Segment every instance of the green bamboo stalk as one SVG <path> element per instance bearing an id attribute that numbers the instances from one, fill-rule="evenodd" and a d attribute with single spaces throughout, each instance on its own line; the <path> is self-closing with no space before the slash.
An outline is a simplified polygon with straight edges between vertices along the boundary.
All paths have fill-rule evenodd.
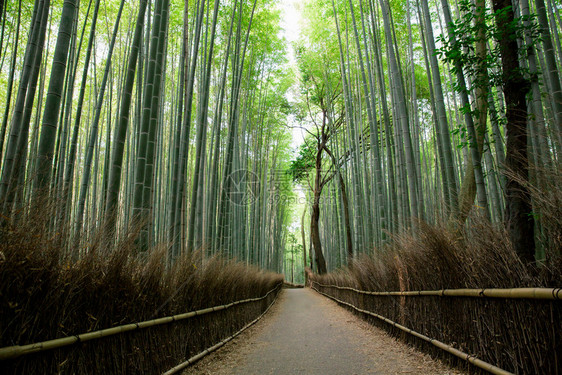
<path id="1" fill-rule="evenodd" d="M 84 164 L 82 180 L 78 203 L 78 211 L 76 216 L 75 237 L 76 239 L 82 229 L 83 219 L 85 208 L 86 197 L 90 183 L 91 165 L 94 153 L 94 147 L 98 137 L 98 130 L 102 107 L 105 95 L 105 92 L 110 71 L 114 48 L 119 28 L 120 20 L 125 2 L 125 0 L 121 0 L 110 43 L 104 71 L 104 73 L 96 102 L 94 118 L 90 128 L 90 132 Z M 93 176 L 97 176 L 96 172 Z M 97 182 L 97 178 L 93 181 Z"/>
<path id="2" fill-rule="evenodd" d="M 32 78 L 35 67 L 37 52 L 42 51 L 43 47 L 40 41 L 43 37 L 41 34 L 46 28 L 48 9 L 50 2 L 49 0 L 42 0 L 35 3 L 31 23 L 32 27 L 30 31 L 25 53 L 23 67 L 17 94 L 6 151 L 2 164 L 2 177 L 0 183 L 0 200 L 4 205 L 2 212 L 6 215 L 11 207 L 6 207 L 7 196 L 9 189 L 9 185 L 14 183 L 13 173 L 21 130 L 28 90 L 29 82 Z"/>
<path id="3" fill-rule="evenodd" d="M 44 110 L 36 167 L 36 183 L 34 187 L 34 198 L 37 202 L 41 196 L 46 193 L 45 189 L 49 187 L 51 177 L 54 143 L 56 138 L 57 126 L 60 109 L 61 97 L 63 86 L 71 34 L 76 14 L 76 4 L 77 0 L 65 0 L 63 5 L 56 46 L 55 47 L 52 67 Z"/>
<path id="4" fill-rule="evenodd" d="M 445 106 L 441 78 L 437 58 L 435 54 L 436 49 L 433 31 L 428 4 L 427 2 L 421 1 L 421 8 L 424 20 L 426 40 L 429 52 L 429 58 L 435 98 L 435 105 L 437 112 L 437 123 L 436 125 L 438 129 L 439 141 L 442 146 L 447 189 L 444 194 L 449 205 L 448 209 L 455 215 L 458 210 L 458 193 L 453 160 L 453 155 Z"/>

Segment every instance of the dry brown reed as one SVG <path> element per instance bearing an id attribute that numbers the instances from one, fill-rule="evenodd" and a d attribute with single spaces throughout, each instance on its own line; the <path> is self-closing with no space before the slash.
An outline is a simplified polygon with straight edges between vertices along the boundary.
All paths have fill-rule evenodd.
<path id="1" fill-rule="evenodd" d="M 548 192 L 535 187 L 531 189 L 534 206 L 540 221 L 539 243 L 546 255 L 545 260 L 532 267 L 526 267 L 516 255 L 504 229 L 473 216 L 461 233 L 446 231 L 446 225 L 432 226 L 420 222 L 415 235 L 407 233 L 395 236 L 390 245 L 379 251 L 372 257 L 363 256 L 356 259 L 352 266 L 324 276 L 311 275 L 313 281 L 323 284 L 353 287 L 357 289 L 371 291 L 408 291 L 474 288 L 562 287 L 562 260 L 560 249 L 562 234 L 562 188 L 560 172 L 543 180 L 549 185 Z M 361 308 L 376 313 L 416 331 L 448 344 L 508 371 L 519 374 L 562 374 L 562 301 L 486 298 L 417 296 L 413 297 L 361 295 L 351 291 L 319 286 L 320 291 Z M 365 318 L 430 353 L 458 365 L 458 360 L 439 349 L 374 318 Z"/>
<path id="2" fill-rule="evenodd" d="M 126 235 L 109 249 L 108 241 L 99 236 L 93 236 L 89 246 L 84 247 L 82 256 L 77 260 L 65 250 L 65 242 L 47 230 L 49 222 L 42 217 L 29 217 L 14 226 L 6 225 L 1 229 L 0 254 L 0 347 L 28 344 L 205 308 L 250 298 L 261 297 L 284 280 L 281 276 L 218 257 L 203 259 L 200 252 L 183 257 L 170 267 L 165 266 L 165 247 L 158 248 L 142 258 L 135 251 L 134 236 Z M 114 374 L 161 373 L 229 336 L 257 317 L 273 301 L 275 292 L 266 299 L 183 321 L 132 332 L 0 362 L 1 374 L 42 374 L 46 373 L 85 374 L 93 373 Z"/>

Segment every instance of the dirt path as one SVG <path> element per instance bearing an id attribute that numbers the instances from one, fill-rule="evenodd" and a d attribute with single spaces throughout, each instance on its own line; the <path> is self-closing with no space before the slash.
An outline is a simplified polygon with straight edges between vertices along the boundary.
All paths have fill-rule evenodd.
<path id="1" fill-rule="evenodd" d="M 324 375 L 339 374 L 464 374 L 457 370 L 453 370 L 389 336 L 383 331 L 372 326 L 330 300 L 319 295 L 309 289 L 286 289 L 281 294 L 278 300 L 264 319 L 216 352 L 208 356 L 187 370 L 184 374 L 213 374 L 254 375 L 271 374 L 279 375 L 308 374 L 320 374 Z"/>

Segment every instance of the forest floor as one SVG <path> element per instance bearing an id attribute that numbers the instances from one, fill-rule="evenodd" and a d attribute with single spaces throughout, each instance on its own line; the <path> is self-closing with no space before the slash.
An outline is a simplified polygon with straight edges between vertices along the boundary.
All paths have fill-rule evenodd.
<path id="1" fill-rule="evenodd" d="M 401 374 L 460 375 L 465 373 L 457 369 L 452 369 L 390 336 L 382 330 L 371 325 L 332 301 L 307 288 L 305 289 L 286 289 L 282 291 L 277 301 L 265 317 L 252 327 L 217 351 L 209 355 L 186 370 L 183 374 L 255 375 L 270 374 L 278 375 L 309 374 Z"/>

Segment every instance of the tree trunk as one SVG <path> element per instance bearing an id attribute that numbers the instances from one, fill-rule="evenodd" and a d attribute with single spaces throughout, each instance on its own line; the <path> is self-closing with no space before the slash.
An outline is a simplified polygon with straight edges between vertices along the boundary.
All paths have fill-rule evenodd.
<path id="1" fill-rule="evenodd" d="M 108 188 L 108 194 L 106 204 L 107 225 L 110 229 L 115 225 L 117 214 L 118 201 L 121 182 L 121 177 L 123 164 L 125 144 L 127 137 L 132 94 L 135 78 L 135 74 L 142 36 L 144 21 L 147 5 L 147 0 L 141 0 L 139 7 L 139 11 L 127 67 L 126 77 L 123 85 L 123 89 L 117 127 L 114 135 L 112 156 L 110 168 Z"/>
<path id="2" fill-rule="evenodd" d="M 541 39 L 543 47 L 546 66 L 546 72 L 544 72 L 545 79 L 549 86 L 552 99 L 556 133 L 558 138 L 557 140 L 562 146 L 562 88 L 560 82 L 560 78 L 556 61 L 555 51 L 552 42 L 544 0 L 535 0 L 536 10 L 538 16 L 538 20 L 541 30 Z M 493 2 L 496 4 L 497 0 Z"/>
<path id="3" fill-rule="evenodd" d="M 311 239 L 315 254 L 315 258 L 319 274 L 323 274 L 327 273 L 326 262 L 322 250 L 322 246 L 320 238 L 319 226 L 320 208 L 320 199 L 322 191 L 322 166 L 323 140 L 319 139 L 318 141 L 319 145 L 316 156 L 315 167 L 315 181 L 313 194 L 313 201 L 311 217 Z"/>
<path id="4" fill-rule="evenodd" d="M 85 203 L 90 181 L 92 159 L 94 154 L 94 148 L 98 138 L 98 131 L 104 97 L 110 70 L 114 47 L 118 32 L 121 15 L 125 2 L 122 0 L 120 6 L 116 19 L 107 57 L 106 60 L 106 64 L 103 77 L 96 102 L 94 119 L 90 129 L 89 141 L 87 147 L 80 192 L 78 203 L 78 213 L 76 219 L 76 224 L 75 233 L 76 239 L 81 230 L 85 208 Z"/>
<path id="5" fill-rule="evenodd" d="M 301 220 L 301 234 L 303 246 L 303 268 L 304 272 L 305 284 L 306 286 L 308 283 L 308 274 L 306 271 L 307 261 L 306 240 L 304 225 L 305 218 L 306 212 L 306 207 L 303 211 L 303 214 Z"/>
<path id="6" fill-rule="evenodd" d="M 453 152 L 450 137 L 450 133 L 444 99 L 444 96 L 437 57 L 435 54 L 436 49 L 434 35 L 427 1 L 421 1 L 421 8 L 424 18 L 427 46 L 429 53 L 429 59 L 431 70 L 432 82 L 435 98 L 435 103 L 438 139 L 442 149 L 446 181 L 445 199 L 449 206 L 447 210 L 454 215 L 458 209 L 458 196 L 455 167 L 453 159 Z"/>
<path id="7" fill-rule="evenodd" d="M 65 0 L 63 6 L 56 46 L 55 48 L 52 67 L 44 110 L 41 133 L 38 152 L 37 167 L 36 171 L 37 177 L 37 184 L 35 188 L 34 198 L 36 199 L 40 197 L 50 185 L 50 181 L 52 168 L 53 152 L 55 144 L 58 120 L 67 61 L 71 35 L 76 15 L 76 0 Z"/>
<path id="8" fill-rule="evenodd" d="M 528 186 L 527 127 L 527 108 L 526 95 L 530 89 L 530 83 L 523 76 L 519 67 L 518 58 L 518 46 L 513 27 L 514 15 L 511 6 L 511 0 L 493 0 L 497 27 L 500 31 L 499 40 L 503 71 L 503 89 L 506 105 L 506 136 L 507 140 L 505 165 L 507 170 L 506 187 L 506 215 L 507 227 L 514 249 L 523 262 L 529 264 L 535 261 L 534 222 Z"/>
<path id="9" fill-rule="evenodd" d="M 353 258 L 353 251 L 352 238 L 351 223 L 349 211 L 349 201 L 344 179 L 343 178 L 340 171 L 335 157 L 331 150 L 324 146 L 324 149 L 329 156 L 331 157 L 333 165 L 336 170 L 335 171 L 338 177 L 340 190 L 342 197 L 346 236 L 346 248 L 348 261 L 348 265 L 350 265 Z"/>
<path id="10" fill-rule="evenodd" d="M 327 273 L 327 269 L 325 259 L 322 252 L 322 247 L 320 239 L 319 228 L 319 221 L 320 213 L 319 204 L 320 196 L 319 192 L 315 188 L 314 195 L 314 199 L 312 207 L 311 222 L 311 235 L 312 245 L 314 249 L 315 254 L 315 258 L 319 274 L 323 274 Z"/>
<path id="11" fill-rule="evenodd" d="M 10 71 L 8 80 L 8 84 L 4 114 L 2 122 L 2 126 L 0 132 L 0 158 L 3 153 L 3 147 L 6 133 L 13 88 L 17 57 L 18 53 L 18 49 L 21 19 L 21 0 L 19 0 L 18 12 L 18 16 L 16 24 L 16 28 L 14 42 L 12 53 L 12 57 L 10 65 Z"/>
<path id="12" fill-rule="evenodd" d="M 2 165 L 2 174 L 0 182 L 0 201 L 4 206 L 2 210 L 3 215 L 8 217 L 11 207 L 6 207 L 7 195 L 10 185 L 17 182 L 12 173 L 18 152 L 18 145 L 24 114 L 26 103 L 34 99 L 28 93 L 29 83 L 34 73 L 40 71 L 34 66 L 37 61 L 36 56 L 38 53 L 42 55 L 44 35 L 47 19 L 49 3 L 45 4 L 45 1 L 35 2 L 31 24 L 31 29 L 25 52 L 23 66 L 16 99 L 12 116 L 10 131 L 7 142 L 6 149 Z"/>
<path id="13" fill-rule="evenodd" d="M 474 81 L 476 88 L 476 107 L 477 125 L 474 124 L 473 115 L 467 111 L 464 116 L 468 134 L 470 151 L 466 165 L 464 179 L 461 185 L 459 197 L 459 210 L 456 218 L 460 227 L 464 224 L 472 208 L 475 197 L 478 193 L 478 206 L 486 218 L 490 218 L 481 160 L 487 121 L 488 83 L 485 63 L 486 51 L 486 37 L 484 33 L 484 26 L 478 28 L 478 34 L 475 41 L 477 54 L 481 62 L 478 68 L 479 72 Z M 458 59 L 455 63 L 457 78 L 457 83 L 460 88 L 461 103 L 464 108 L 470 106 L 468 90 L 460 61 Z M 443 11 L 448 27 L 448 34 L 453 44 L 456 37 L 452 23 L 448 0 L 441 0 Z M 485 4 L 482 0 L 478 0 L 474 17 L 476 25 L 484 25 Z"/>

